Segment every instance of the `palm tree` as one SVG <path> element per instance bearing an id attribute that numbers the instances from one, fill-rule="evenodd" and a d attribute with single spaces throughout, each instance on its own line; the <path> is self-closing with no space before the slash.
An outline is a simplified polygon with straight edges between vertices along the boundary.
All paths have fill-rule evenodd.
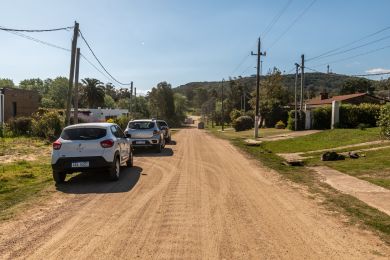
<path id="1" fill-rule="evenodd" d="M 82 80 L 83 86 L 83 92 L 82 97 L 86 102 L 88 104 L 89 108 L 96 108 L 100 106 L 101 108 L 104 104 L 104 99 L 105 95 L 103 83 L 96 79 L 86 78 Z"/>

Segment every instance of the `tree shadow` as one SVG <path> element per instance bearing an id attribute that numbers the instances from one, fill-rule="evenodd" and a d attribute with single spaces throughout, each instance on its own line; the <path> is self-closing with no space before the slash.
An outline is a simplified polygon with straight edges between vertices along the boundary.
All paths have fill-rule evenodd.
<path id="1" fill-rule="evenodd" d="M 118 181 L 110 181 L 106 172 L 103 172 L 103 170 L 99 170 L 87 172 L 83 172 L 72 177 L 67 181 L 65 183 L 56 185 L 57 190 L 65 193 L 74 194 L 104 193 L 118 193 L 129 192 L 138 182 L 142 172 L 142 168 L 135 166 L 130 168 L 122 168 L 121 170 L 120 177 Z"/>
<path id="2" fill-rule="evenodd" d="M 165 147 L 160 154 L 150 149 L 137 149 L 135 153 L 134 154 L 135 157 L 164 157 L 173 156 L 174 153 L 172 149 L 168 147 Z"/>

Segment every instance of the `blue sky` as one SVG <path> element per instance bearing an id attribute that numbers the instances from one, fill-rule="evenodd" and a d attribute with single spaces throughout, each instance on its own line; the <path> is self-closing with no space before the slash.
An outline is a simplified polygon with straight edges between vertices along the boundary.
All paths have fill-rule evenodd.
<path id="1" fill-rule="evenodd" d="M 124 82 L 133 81 L 139 92 L 148 90 L 161 81 L 168 81 L 173 87 L 192 81 L 209 81 L 241 75 L 250 75 L 255 73 L 255 57 L 247 56 L 251 50 L 255 50 L 256 38 L 262 34 L 269 23 L 289 0 L 258 1 L 235 0 L 197 1 L 161 0 L 118 0 L 114 1 L 102 0 L 64 1 L 42 0 L 29 0 L 3 1 L 1 9 L 0 26 L 15 28 L 48 28 L 70 26 L 77 20 L 80 24 L 80 28 L 100 59 L 113 76 Z M 307 59 L 389 26 L 388 13 L 390 9 L 390 1 L 382 0 L 367 1 L 363 0 L 352 1 L 318 0 L 313 5 L 277 43 L 271 46 L 312 1 L 313 0 L 293 0 L 279 20 L 263 40 L 264 49 L 267 53 L 263 65 L 263 72 L 274 66 L 284 71 L 290 71 L 303 52 Z M 0 78 L 12 78 L 17 83 L 22 79 L 36 77 L 44 78 L 69 75 L 70 53 L 42 45 L 0 30 Z M 337 63 L 329 63 L 333 72 L 349 74 L 361 74 L 374 69 L 381 71 L 390 69 L 390 47 L 378 52 Z M 322 71 L 326 71 L 326 66 L 315 67 L 317 65 L 390 45 L 390 39 L 385 39 L 377 43 L 326 59 L 308 62 L 307 66 Z M 67 31 L 50 33 L 29 33 L 29 35 L 70 49 L 72 33 Z M 104 82 L 109 81 L 82 59 L 80 77 L 95 77 Z M 359 44 L 390 36 L 390 29 L 365 41 Z M 80 38 L 79 45 L 83 54 L 94 60 Z"/>

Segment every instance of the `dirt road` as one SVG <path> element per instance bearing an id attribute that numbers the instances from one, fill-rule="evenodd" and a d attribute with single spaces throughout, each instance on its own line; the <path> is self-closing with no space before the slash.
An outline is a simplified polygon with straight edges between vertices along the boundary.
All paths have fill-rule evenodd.
<path id="1" fill-rule="evenodd" d="M 259 166 L 253 161 L 246 158 L 227 142 L 208 135 L 203 130 L 185 129 L 174 135 L 176 144 L 167 146 L 163 154 L 141 153 L 135 160 L 136 168 L 124 170 L 119 182 L 111 183 L 99 178 L 83 174 L 72 178 L 65 184 L 52 191 L 49 202 L 42 202 L 20 216 L 0 225 L 0 256 L 4 258 L 55 259 L 113 259 L 118 258 L 135 259 L 268 259 L 272 258 L 293 259 L 369 259 L 390 256 L 389 249 L 373 234 L 342 223 L 341 219 L 321 208 L 301 190 L 279 179 L 277 175 Z"/>

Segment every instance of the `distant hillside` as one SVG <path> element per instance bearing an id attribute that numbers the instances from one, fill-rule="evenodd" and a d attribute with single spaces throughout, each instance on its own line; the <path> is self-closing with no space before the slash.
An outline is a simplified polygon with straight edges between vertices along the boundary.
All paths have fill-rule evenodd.
<path id="1" fill-rule="evenodd" d="M 324 91 L 328 92 L 331 96 L 334 95 L 338 95 L 343 82 L 352 77 L 348 76 L 339 74 L 311 73 L 305 73 L 305 93 L 308 98 L 315 96 Z M 174 89 L 177 92 L 186 95 L 189 91 L 193 91 L 199 88 L 205 88 L 210 90 L 214 88 L 220 88 L 221 82 L 192 82 L 184 85 L 179 86 Z M 251 77 L 237 78 L 236 80 L 242 84 L 247 86 L 250 90 L 254 90 L 256 85 L 256 77 L 252 76 Z M 291 91 L 294 91 L 295 74 L 289 74 L 287 75 L 283 75 L 284 85 L 287 88 Z M 300 86 L 300 78 L 299 80 L 298 87 Z M 268 76 L 262 76 L 263 79 Z"/>

